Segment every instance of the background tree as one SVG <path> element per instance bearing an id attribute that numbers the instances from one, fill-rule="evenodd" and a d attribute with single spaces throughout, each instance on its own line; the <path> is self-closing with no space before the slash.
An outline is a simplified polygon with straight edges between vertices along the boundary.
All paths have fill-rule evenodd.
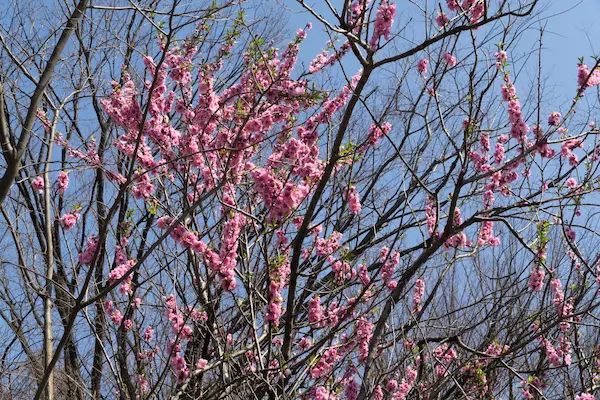
<path id="1" fill-rule="evenodd" d="M 267 3 L 223 1 L 203 4 L 173 1 L 55 4 L 33 9 L 26 3 L 14 3 L 1 34 L 2 83 L 0 115 L 5 173 L 0 184 L 2 201 L 0 308 L 5 344 L 0 377 L 2 396 L 44 398 L 312 399 L 592 398 L 598 384 L 598 260 L 595 224 L 599 150 L 594 119 L 600 73 L 597 62 L 580 60 L 573 72 L 573 95 L 562 109 L 551 109 L 542 70 L 543 28 L 539 30 L 538 46 L 529 59 L 519 59 L 514 46 L 532 23 L 539 2 L 474 0 L 397 4 L 386 1 L 340 1 L 315 7 L 299 0 L 298 4 L 331 39 L 311 62 L 299 63 L 300 53 L 313 33 L 310 24 L 288 35 L 283 14 L 271 13 Z"/>

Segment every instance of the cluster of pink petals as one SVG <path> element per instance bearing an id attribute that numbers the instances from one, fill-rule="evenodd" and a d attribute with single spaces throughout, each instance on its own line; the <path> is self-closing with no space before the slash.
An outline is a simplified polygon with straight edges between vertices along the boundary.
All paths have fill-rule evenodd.
<path id="1" fill-rule="evenodd" d="M 488 220 L 483 222 L 479 233 L 478 242 L 478 246 L 482 246 L 487 244 L 491 246 L 498 246 L 501 240 L 493 235 L 493 221 Z"/>
<path id="2" fill-rule="evenodd" d="M 63 171 L 58 172 L 57 181 L 57 191 L 61 196 L 64 195 L 64 194 L 68 187 L 69 183 L 69 178 L 68 174 Z"/>
<path id="3" fill-rule="evenodd" d="M 287 284 L 290 271 L 289 261 L 286 257 L 282 263 L 276 267 L 271 269 L 270 274 L 270 279 L 269 290 L 270 296 L 265 319 L 272 322 L 275 327 L 279 326 L 279 320 L 284 311 L 282 305 L 284 301 L 282 293 Z"/>
<path id="4" fill-rule="evenodd" d="M 353 32 L 356 33 L 360 30 L 364 17 L 365 12 L 371 1 L 372 0 L 354 0 L 350 8 L 350 13 L 348 13 L 348 25 L 353 27 Z"/>
<path id="5" fill-rule="evenodd" d="M 425 212 L 428 232 L 430 235 L 439 234 L 435 231 L 437 224 L 437 210 L 436 203 L 430 198 L 428 198 L 425 207 Z"/>
<path id="6" fill-rule="evenodd" d="M 468 11 L 470 15 L 470 22 L 475 23 L 482 17 L 485 10 L 483 0 L 463 0 L 462 4 L 457 0 L 446 0 L 447 7 L 452 11 L 459 12 Z"/>
<path id="7" fill-rule="evenodd" d="M 383 36 L 386 40 L 390 39 L 392 23 L 393 24 L 396 11 L 396 4 L 389 4 L 387 0 L 381 0 L 380 5 L 378 8 L 376 18 L 373 27 L 373 33 L 369 43 L 372 50 L 376 51 L 380 37 Z"/>
<path id="8" fill-rule="evenodd" d="M 545 272 L 542 266 L 537 265 L 533 267 L 531 272 L 528 284 L 529 288 L 533 291 L 542 291 L 544 284 Z"/>
<path id="9" fill-rule="evenodd" d="M 417 71 L 422 74 L 423 74 L 427 73 L 428 69 L 429 60 L 424 58 L 424 59 L 419 60 L 417 64 Z"/>
<path id="10" fill-rule="evenodd" d="M 558 126 L 562 117 L 562 115 L 558 112 L 552 111 L 554 112 L 551 112 L 548 118 L 548 124 L 551 126 Z"/>
<path id="11" fill-rule="evenodd" d="M 116 325 L 120 325 L 123 320 L 123 317 L 120 311 L 116 307 L 112 301 L 108 300 L 104 303 L 104 308 L 106 312 L 111 320 L 112 323 Z"/>
<path id="12" fill-rule="evenodd" d="M 241 230 L 245 223 L 245 217 L 240 213 L 235 213 L 225 224 L 221 237 L 221 249 L 219 254 L 212 250 L 201 240 L 199 240 L 197 234 L 189 231 L 182 225 L 176 225 L 172 230 L 170 235 L 177 243 L 186 248 L 190 248 L 196 253 L 204 257 L 206 263 L 212 271 L 217 273 L 221 279 L 222 286 L 225 290 L 230 291 L 234 290 L 237 285 L 235 277 L 235 267 L 237 263 L 237 254 L 238 240 Z M 157 226 L 161 229 L 168 229 L 174 222 L 170 216 L 165 216 L 158 219 Z"/>
<path id="13" fill-rule="evenodd" d="M 579 164 L 579 160 L 577 155 L 573 151 L 574 149 L 583 147 L 583 140 L 579 139 L 571 139 L 563 142 L 561 146 L 561 150 L 560 154 L 568 159 L 570 165 L 575 167 Z"/>
<path id="14" fill-rule="evenodd" d="M 40 176 L 38 176 L 32 180 L 31 183 L 33 189 L 39 193 L 41 193 L 43 192 L 44 184 L 44 179 Z"/>
<path id="15" fill-rule="evenodd" d="M 338 398 L 337 394 L 335 392 L 331 392 L 324 387 L 323 386 L 319 386 L 317 387 L 313 387 L 310 392 L 309 395 L 309 399 L 312 400 L 337 400 Z"/>
<path id="16" fill-rule="evenodd" d="M 523 380 L 521 383 L 523 390 L 523 395 L 525 399 L 530 400 L 537 398 L 537 395 L 533 395 L 536 394 L 540 391 L 544 389 L 546 386 L 542 380 L 538 377 L 531 377 L 530 380 Z"/>
<path id="17" fill-rule="evenodd" d="M 244 215 L 240 213 L 235 213 L 234 217 L 225 223 L 221 237 L 221 247 L 220 256 L 221 264 L 219 268 L 219 274 L 221 278 L 222 285 L 225 290 L 231 291 L 236 288 L 235 267 L 237 264 L 237 258 L 238 240 L 241 230 L 245 224 L 246 220 Z"/>
<path id="18" fill-rule="evenodd" d="M 76 212 L 72 212 L 74 213 L 69 213 L 65 214 L 60 218 L 60 222 L 63 228 L 68 231 L 68 230 L 72 229 L 79 219 L 80 218 L 80 214 Z"/>
<path id="19" fill-rule="evenodd" d="M 396 268 L 400 261 L 400 253 L 397 251 L 390 255 L 390 250 L 386 247 L 382 247 L 380 251 L 379 258 L 380 262 L 383 264 L 381 268 L 381 274 L 384 281 L 388 289 L 393 290 L 397 285 L 397 281 L 393 280 L 394 273 Z"/>
<path id="20" fill-rule="evenodd" d="M 132 274 L 127 275 L 128 273 L 135 264 L 135 260 L 128 260 L 124 262 L 119 264 L 115 268 L 110 271 L 109 276 L 108 283 L 111 285 L 122 279 L 125 276 L 127 276 L 120 284 L 119 290 L 121 294 L 128 294 L 132 293 L 132 289 L 131 285 L 132 279 Z"/>
<path id="21" fill-rule="evenodd" d="M 442 57 L 445 62 L 451 67 L 454 67 L 456 64 L 457 60 L 455 56 L 448 52 L 445 52 Z"/>
<path id="22" fill-rule="evenodd" d="M 154 191 L 154 186 L 150 178 L 148 173 L 140 173 L 136 171 L 135 176 L 135 182 L 132 188 L 132 193 L 136 199 L 141 199 L 145 200 L 149 199 L 152 195 Z"/>
<path id="23" fill-rule="evenodd" d="M 349 210 L 352 214 L 356 214 L 360 213 L 361 209 L 361 205 L 360 203 L 358 191 L 357 191 L 355 186 L 351 186 L 349 189 L 345 190 L 344 194 L 345 198 L 348 203 Z"/>
<path id="24" fill-rule="evenodd" d="M 406 399 L 415 382 L 418 375 L 417 371 L 409 365 L 405 372 L 405 378 L 402 378 L 401 382 L 399 385 L 395 379 L 391 379 L 387 382 L 386 387 L 387 392 L 394 392 L 390 395 L 392 400 L 402 400 Z"/>
<path id="25" fill-rule="evenodd" d="M 566 187 L 572 190 L 576 188 L 577 186 L 577 181 L 573 178 L 568 178 L 565 182 Z"/>
<path id="26" fill-rule="evenodd" d="M 472 246 L 472 242 L 467 238 L 464 232 L 461 232 L 454 235 L 447 239 L 443 246 L 445 249 L 454 248 L 459 248 L 468 247 Z M 459 226 L 463 223 L 460 209 L 455 207 L 454 214 L 454 226 Z"/>
<path id="27" fill-rule="evenodd" d="M 364 318 L 360 318 L 356 323 L 356 338 L 359 356 L 359 362 L 363 362 L 367 359 L 369 352 L 369 344 L 373 334 L 374 325 Z"/>
<path id="28" fill-rule="evenodd" d="M 470 22 L 473 24 L 477 22 L 484 14 L 485 8 L 484 0 L 463 0 L 462 7 L 463 10 L 468 10 L 470 14 Z"/>
<path id="29" fill-rule="evenodd" d="M 144 331 L 142 338 L 147 342 L 148 342 L 152 341 L 155 332 L 153 328 L 149 324 Z"/>
<path id="30" fill-rule="evenodd" d="M 308 195 L 310 188 L 305 184 L 297 185 L 290 181 L 283 183 L 272 173 L 263 168 L 257 168 L 252 174 L 257 192 L 263 201 L 269 208 L 269 217 L 270 221 L 281 221 L 292 213 L 300 203 Z"/>
<path id="31" fill-rule="evenodd" d="M 188 380 L 190 376 L 190 371 L 185 359 L 181 352 L 181 344 L 191 339 L 193 335 L 191 327 L 185 324 L 185 315 L 178 309 L 174 295 L 170 294 L 165 301 L 166 311 L 166 316 L 171 324 L 172 331 L 176 338 L 175 340 L 169 340 L 167 352 L 170 353 L 171 359 L 171 366 L 177 378 L 178 383 L 182 383 Z"/>
<path id="32" fill-rule="evenodd" d="M 381 124 L 371 124 L 368 134 L 367 139 L 367 144 L 361 149 L 362 151 L 366 150 L 366 146 L 375 146 L 379 141 L 379 140 L 390 132 L 392 127 L 391 123 L 385 122 Z"/>
<path id="33" fill-rule="evenodd" d="M 423 298 L 425 290 L 425 280 L 424 278 L 422 279 L 417 279 L 415 282 L 415 286 L 413 292 L 413 308 L 415 312 L 419 311 L 421 307 L 420 304 Z"/>
<path id="34" fill-rule="evenodd" d="M 84 251 L 80 253 L 78 257 L 81 264 L 87 265 L 91 265 L 95 253 L 98 247 L 98 237 L 92 234 L 87 240 L 86 247 Z"/>
<path id="35" fill-rule="evenodd" d="M 321 305 L 319 296 L 315 296 L 309 300 L 308 304 L 309 308 L 308 315 L 308 323 L 317 328 L 325 326 L 325 316 Z"/>
<path id="36" fill-rule="evenodd" d="M 578 86 L 583 89 L 595 86 L 600 84 L 600 69 L 596 68 L 591 74 L 587 65 L 581 63 L 577 65 L 578 71 Z"/>
<path id="37" fill-rule="evenodd" d="M 116 125 L 129 131 L 139 131 L 142 117 L 142 112 L 139 104 L 137 100 L 138 93 L 133 82 L 126 73 L 123 78 L 124 84 L 122 87 L 118 82 L 112 82 L 113 92 L 108 98 L 101 101 L 101 104 L 104 110 L 111 118 Z"/>
<path id="38" fill-rule="evenodd" d="M 349 42 L 347 40 L 340 48 L 339 50 L 333 49 L 333 53 L 331 54 L 325 49 L 312 60 L 309 65 L 309 72 L 313 74 L 322 71 L 325 67 L 334 65 L 338 61 L 346 54 L 347 54 L 351 47 Z"/>
<path id="39" fill-rule="evenodd" d="M 572 315 L 573 313 L 573 298 L 565 299 L 565 295 L 562 289 L 562 285 L 560 279 L 553 279 L 550 283 L 554 294 L 553 303 L 555 306 L 558 316 L 560 320 L 559 325 L 561 331 L 566 332 L 569 328 L 573 319 Z"/>
<path id="40" fill-rule="evenodd" d="M 315 243 L 316 245 L 316 252 L 317 256 L 327 256 L 332 254 L 342 246 L 339 242 L 342 236 L 342 234 L 338 232 L 334 231 L 331 236 L 327 239 L 317 238 Z"/>
<path id="41" fill-rule="evenodd" d="M 436 360 L 435 371 L 436 375 L 442 377 L 446 377 L 449 373 L 449 368 L 451 363 L 457 358 L 457 354 L 455 350 L 448 345 L 449 344 L 444 343 L 436 348 L 433 354 Z"/>
<path id="42" fill-rule="evenodd" d="M 581 394 L 576 396 L 575 399 L 576 400 L 595 400 L 595 399 L 594 395 L 587 393 L 581 393 Z"/>
<path id="43" fill-rule="evenodd" d="M 446 14 L 442 12 L 438 14 L 435 19 L 436 23 L 440 28 L 443 27 L 450 22 L 450 19 L 447 14 Z"/>
<path id="44" fill-rule="evenodd" d="M 310 369 L 310 374 L 313 379 L 316 379 L 326 375 L 332 370 L 336 363 L 342 356 L 336 348 L 330 348 L 324 352 L 322 356 L 316 364 L 315 366 Z"/>

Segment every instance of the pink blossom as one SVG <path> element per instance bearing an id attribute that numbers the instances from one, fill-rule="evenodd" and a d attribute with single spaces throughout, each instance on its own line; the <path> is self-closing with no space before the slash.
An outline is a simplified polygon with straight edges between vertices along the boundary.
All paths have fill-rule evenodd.
<path id="1" fill-rule="evenodd" d="M 424 58 L 425 59 L 421 59 L 417 64 L 417 69 L 419 73 L 423 74 L 427 73 L 429 60 Z"/>
<path id="2" fill-rule="evenodd" d="M 562 116 L 560 113 L 556 112 L 552 111 L 554 112 L 551 112 L 548 118 L 548 124 L 552 126 L 558 126 L 562 117 Z"/>
<path id="3" fill-rule="evenodd" d="M 413 302 L 415 312 L 420 310 L 420 304 L 422 300 L 425 290 L 425 280 L 423 279 L 417 279 L 415 283 L 415 286 L 413 292 Z"/>
<path id="4" fill-rule="evenodd" d="M 532 269 L 528 285 L 531 290 L 534 291 L 541 291 L 543 287 L 544 281 L 545 273 L 544 269 L 540 266 L 536 266 Z"/>
<path id="5" fill-rule="evenodd" d="M 69 181 L 69 176 L 64 171 L 60 171 L 58 174 L 57 181 L 57 191 L 61 196 L 64 195 L 64 194 L 68 187 Z"/>
<path id="6" fill-rule="evenodd" d="M 39 193 L 41 193 L 43 192 L 44 184 L 44 179 L 40 176 L 38 176 L 32 180 L 31 183 L 33 189 Z"/>
<path id="7" fill-rule="evenodd" d="M 98 236 L 92 235 L 88 238 L 85 250 L 79 254 L 79 262 L 85 265 L 90 265 L 92 261 L 98 246 Z"/>
<path id="8" fill-rule="evenodd" d="M 361 206 L 359 198 L 358 192 L 354 186 L 351 186 L 349 189 L 345 190 L 345 196 L 346 200 L 348 203 L 349 209 L 352 214 L 356 214 L 360 213 L 361 209 Z"/>
<path id="9" fill-rule="evenodd" d="M 375 51 L 377 49 L 378 41 L 382 35 L 387 40 L 390 40 L 391 31 L 391 27 L 394 21 L 396 10 L 396 4 L 388 4 L 388 0 L 381 0 L 380 5 L 378 8 L 376 18 L 373 27 L 373 34 L 369 42 L 371 50 Z"/>
<path id="10" fill-rule="evenodd" d="M 451 53 L 447 52 L 445 52 L 442 57 L 445 62 L 451 67 L 453 67 L 456 65 L 457 59 Z"/>
<path id="11" fill-rule="evenodd" d="M 80 217 L 80 214 L 76 212 L 72 212 L 74 213 L 69 213 L 65 214 L 60 218 L 60 222 L 63 228 L 68 231 L 68 230 L 72 229 L 75 224 L 76 224 Z"/>
<path id="12" fill-rule="evenodd" d="M 208 362 L 206 359 L 200 358 L 199 358 L 196 363 L 196 368 L 200 370 L 202 370 L 207 366 Z"/>
<path id="13" fill-rule="evenodd" d="M 447 14 L 446 14 L 442 12 L 440 14 L 439 12 L 435 19 L 436 23 L 440 28 L 445 26 L 450 20 L 450 19 Z"/>

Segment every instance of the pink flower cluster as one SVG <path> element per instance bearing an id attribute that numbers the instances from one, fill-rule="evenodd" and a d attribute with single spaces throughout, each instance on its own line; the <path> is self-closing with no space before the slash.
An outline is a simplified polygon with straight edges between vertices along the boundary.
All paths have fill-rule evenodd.
<path id="1" fill-rule="evenodd" d="M 439 234 L 436 230 L 437 222 L 437 209 L 436 204 L 434 200 L 430 198 L 428 198 L 425 206 L 425 210 L 426 220 L 428 232 L 431 235 L 437 236 Z"/>
<path id="2" fill-rule="evenodd" d="M 392 23 L 393 24 L 396 11 L 396 4 L 389 4 L 387 0 L 381 0 L 380 5 L 378 8 L 376 18 L 373 27 L 373 34 L 369 43 L 371 50 L 375 51 L 377 49 L 379 40 L 382 35 L 386 40 L 390 39 Z"/>
<path id="3" fill-rule="evenodd" d="M 551 126 L 558 126 L 562 117 L 562 115 L 558 112 L 552 111 L 554 112 L 551 112 L 548 118 L 548 124 Z"/>
<path id="4" fill-rule="evenodd" d="M 375 146 L 379 141 L 379 140 L 390 132 L 392 127 L 391 123 L 385 122 L 381 124 L 371 124 L 368 134 L 367 139 L 367 146 Z M 363 151 L 366 150 L 366 146 L 360 149 Z"/>
<path id="5" fill-rule="evenodd" d="M 335 392 L 331 392 L 324 387 L 323 386 L 319 386 L 317 387 L 313 387 L 310 392 L 309 395 L 309 399 L 312 400 L 336 400 L 339 398 L 338 397 Z"/>
<path id="6" fill-rule="evenodd" d="M 258 168 L 252 173 L 256 191 L 266 206 L 270 208 L 269 217 L 270 221 L 281 221 L 293 211 L 308 194 L 309 188 L 306 184 L 297 185 L 290 181 L 283 183 L 269 171 L 263 168 Z"/>
<path id="7" fill-rule="evenodd" d="M 289 261 L 287 257 L 278 265 L 270 269 L 270 281 L 269 288 L 270 296 L 265 317 L 266 321 L 272 321 L 274 326 L 279 326 L 279 320 L 284 311 L 282 305 L 284 301 L 282 294 L 284 288 L 287 284 L 290 271 Z"/>
<path id="8" fill-rule="evenodd" d="M 530 400 L 537 398 L 537 395 L 533 395 L 536 394 L 540 391 L 544 389 L 546 385 L 539 377 L 535 377 L 531 376 L 528 380 L 523 380 L 521 383 L 523 390 L 523 395 L 525 399 Z"/>
<path id="9" fill-rule="evenodd" d="M 569 328 L 573 319 L 572 315 L 574 306 L 573 305 L 573 299 L 569 297 L 566 301 L 564 292 L 562 289 L 562 285 L 560 279 L 553 279 L 550 283 L 554 294 L 553 303 L 555 307 L 560 321 L 559 324 L 560 330 L 565 333 Z"/>
<path id="10" fill-rule="evenodd" d="M 91 265 L 95 253 L 98 247 L 98 237 L 95 235 L 91 235 L 87 240 L 86 247 L 84 251 L 80 253 L 78 257 L 81 264 L 87 265 Z"/>
<path id="11" fill-rule="evenodd" d="M 41 194 L 43 192 L 44 186 L 44 179 L 40 176 L 38 176 L 32 180 L 31 184 L 33 189 L 37 192 Z"/>
<path id="12" fill-rule="evenodd" d="M 453 360 L 457 359 L 457 352 L 446 343 L 444 343 L 436 348 L 433 355 L 436 360 L 435 370 L 436 376 L 444 377 L 449 374 L 449 368 Z"/>
<path id="13" fill-rule="evenodd" d="M 400 259 L 400 253 L 397 251 L 390 255 L 390 250 L 386 247 L 382 247 L 380 251 L 379 258 L 380 262 L 383 264 L 381 268 L 381 274 L 386 286 L 389 290 L 393 290 L 397 285 L 397 281 L 392 279 L 396 268 L 399 263 Z"/>
<path id="14" fill-rule="evenodd" d="M 57 191 L 59 195 L 63 196 L 68 187 L 69 183 L 69 178 L 68 174 L 63 171 L 58 172 L 57 181 Z"/>
<path id="15" fill-rule="evenodd" d="M 579 164 L 579 160 L 577 155 L 573 151 L 574 149 L 583 147 L 583 140 L 579 139 L 571 139 L 563 142 L 561 146 L 561 150 L 560 154 L 568 159 L 570 165 L 575 167 Z"/>
<path id="16" fill-rule="evenodd" d="M 443 27 L 450 22 L 450 19 L 447 14 L 446 14 L 442 12 L 440 14 L 439 12 L 435 19 L 437 25 L 441 28 Z"/>
<path id="17" fill-rule="evenodd" d="M 225 223 L 221 237 L 221 247 L 220 256 L 221 264 L 218 271 L 221 278 L 222 285 L 225 290 L 230 291 L 234 290 L 237 285 L 235 277 L 235 267 L 237 264 L 237 259 L 238 239 L 242 228 L 244 227 L 246 220 L 244 215 L 240 213 L 235 213 L 234 217 Z"/>
<path id="18" fill-rule="evenodd" d="M 445 62 L 451 67 L 454 67 L 456 64 L 457 60 L 455 56 L 448 52 L 445 52 L 442 57 Z"/>
<path id="19" fill-rule="evenodd" d="M 113 91 L 110 97 L 101 101 L 101 104 L 104 110 L 110 117 L 115 124 L 130 131 L 139 131 L 142 118 L 142 111 L 136 99 L 138 94 L 134 83 L 126 73 L 123 78 L 125 84 L 122 86 L 117 82 L 112 81 Z"/>
<path id="20" fill-rule="evenodd" d="M 416 370 L 410 366 L 405 371 L 406 378 L 402 378 L 400 385 L 395 379 L 390 379 L 386 384 L 386 389 L 388 392 L 392 392 L 391 397 L 392 400 L 402 400 L 406 399 L 415 382 L 418 375 Z"/>
<path id="21" fill-rule="evenodd" d="M 148 200 L 154 192 L 154 186 L 151 181 L 148 173 L 142 173 L 135 171 L 135 182 L 132 188 L 132 192 L 135 198 L 138 199 Z"/>
<path id="22" fill-rule="evenodd" d="M 425 280 L 424 278 L 422 279 L 417 279 L 415 282 L 415 286 L 413 292 L 413 308 L 414 312 L 418 312 L 421 308 L 420 304 L 423 298 L 425 290 Z"/>
<path id="23" fill-rule="evenodd" d="M 316 379 L 326 375 L 332 370 L 336 362 L 340 359 L 342 355 L 338 353 L 337 348 L 331 348 L 326 350 L 315 366 L 310 369 L 310 374 L 313 379 Z"/>
<path id="24" fill-rule="evenodd" d="M 531 272 L 528 284 L 529 288 L 533 291 L 542 291 L 544 284 L 545 272 L 542 266 L 537 265 L 533 267 Z"/>
<path id="25" fill-rule="evenodd" d="M 360 203 L 358 191 L 357 191 L 355 186 L 352 186 L 344 191 L 344 196 L 348 204 L 349 210 L 352 214 L 356 214 L 360 213 L 361 209 L 361 205 Z"/>
<path id="26" fill-rule="evenodd" d="M 428 69 L 429 60 L 424 58 L 417 62 L 417 71 L 422 74 L 423 74 L 427 73 Z"/>
<path id="27" fill-rule="evenodd" d="M 343 235 L 341 233 L 334 231 L 330 237 L 326 239 L 317 238 L 315 243 L 316 245 L 316 254 L 321 257 L 331 255 L 341 247 L 339 241 Z"/>
<path id="28" fill-rule="evenodd" d="M 369 352 L 369 344 L 373 334 L 374 325 L 364 318 L 360 318 L 356 323 L 356 338 L 359 356 L 359 362 L 363 362 L 367 359 Z"/>
<path id="29" fill-rule="evenodd" d="M 167 298 L 165 302 L 166 310 L 166 318 L 170 321 L 173 334 L 177 336 L 175 340 L 169 340 L 167 351 L 171 357 L 171 365 L 176 376 L 178 383 L 182 383 L 188 380 L 190 375 L 190 371 L 184 357 L 181 353 L 181 343 L 190 340 L 193 336 L 193 332 L 191 328 L 185 324 L 185 317 L 179 310 L 176 304 L 175 296 L 171 294 Z"/>
<path id="30" fill-rule="evenodd" d="M 132 274 L 126 275 L 135 264 L 135 260 L 122 260 L 114 269 L 110 271 L 109 276 L 108 283 L 111 285 L 115 283 L 127 275 L 127 277 L 123 280 L 120 284 L 119 290 L 121 294 L 128 294 L 132 293 L 132 289 L 131 285 L 132 279 Z"/>
<path id="31" fill-rule="evenodd" d="M 472 242 L 467 238 L 464 232 L 460 232 L 452 236 L 444 243 L 443 247 L 446 249 L 453 248 L 457 248 L 468 247 L 472 246 Z M 454 220 L 453 222 L 455 227 L 462 225 L 463 221 L 462 222 L 461 212 L 459 208 L 455 208 L 454 213 Z"/>
<path id="32" fill-rule="evenodd" d="M 595 86 L 600 84 L 600 69 L 596 68 L 591 74 L 587 65 L 581 63 L 577 65 L 578 71 L 578 86 L 583 90 L 587 88 Z"/>
<path id="33" fill-rule="evenodd" d="M 462 4 L 457 0 L 446 0 L 447 7 L 452 11 L 459 12 L 468 11 L 470 14 L 470 21 L 472 24 L 475 23 L 482 17 L 485 10 L 485 6 L 483 0 L 463 0 Z"/>
<path id="34" fill-rule="evenodd" d="M 312 60 L 309 65 L 309 73 L 313 74 L 317 73 L 321 71 L 327 66 L 332 66 L 338 61 L 346 54 L 347 54 L 351 47 L 349 42 L 347 41 L 340 47 L 339 51 L 334 48 L 332 43 L 331 47 L 333 48 L 333 53 L 331 54 L 325 49 Z"/>
<path id="35" fill-rule="evenodd" d="M 493 221 L 488 220 L 483 222 L 479 233 L 478 244 L 479 246 L 483 246 L 487 244 L 491 246 L 498 246 L 501 240 L 493 235 Z"/>
<path id="36" fill-rule="evenodd" d="M 107 300 L 104 305 L 104 308 L 108 315 L 114 325 L 120 325 L 123 320 L 123 317 L 121 313 L 115 306 L 113 302 L 109 300 Z"/>
<path id="37" fill-rule="evenodd" d="M 73 228 L 74 225 L 76 224 L 80 217 L 80 214 L 76 212 L 72 212 L 74 213 L 69 213 L 65 214 L 60 218 L 60 222 L 63 228 L 67 231 Z"/>

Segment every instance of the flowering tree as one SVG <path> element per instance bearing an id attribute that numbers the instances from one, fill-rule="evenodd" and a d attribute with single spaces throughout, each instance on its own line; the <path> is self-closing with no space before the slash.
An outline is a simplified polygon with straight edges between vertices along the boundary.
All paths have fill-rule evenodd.
<path id="1" fill-rule="evenodd" d="M 333 39 L 306 65 L 298 60 L 314 29 L 306 24 L 287 41 L 273 35 L 274 16 L 249 14 L 254 3 L 218 2 L 199 6 L 174 0 L 102 5 L 82 0 L 71 12 L 49 51 L 45 36 L 19 38 L 25 15 L 15 3 L 12 22 L 1 34 L 0 136 L 5 165 L 0 187 L 1 237 L 0 328 L 5 338 L 0 389 L 19 398 L 328 399 L 572 398 L 590 400 L 599 385 L 600 351 L 597 334 L 599 274 L 595 223 L 600 151 L 594 120 L 600 72 L 597 62 L 576 64 L 570 101 L 556 107 L 546 100 L 541 61 L 531 84 L 523 83 L 513 63 L 514 45 L 537 5 L 535 0 L 412 2 L 406 11 L 392 1 L 345 0 L 316 9 L 300 0 L 297 4 Z M 417 13 L 425 28 L 412 25 L 415 40 L 403 35 Z"/>

